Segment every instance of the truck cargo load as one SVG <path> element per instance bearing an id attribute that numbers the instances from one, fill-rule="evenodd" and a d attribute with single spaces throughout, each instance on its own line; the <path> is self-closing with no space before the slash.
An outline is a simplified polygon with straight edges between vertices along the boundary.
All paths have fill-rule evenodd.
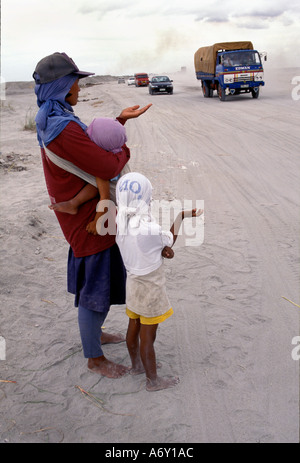
<path id="1" fill-rule="evenodd" d="M 217 43 L 211 46 L 202 47 L 198 49 L 194 56 L 194 60 L 195 68 L 196 72 L 203 72 L 213 74 L 215 73 L 216 62 L 217 56 L 219 50 L 229 51 L 232 50 L 240 50 L 249 49 L 253 50 L 253 46 L 252 42 L 248 41 L 241 42 L 229 42 Z"/>

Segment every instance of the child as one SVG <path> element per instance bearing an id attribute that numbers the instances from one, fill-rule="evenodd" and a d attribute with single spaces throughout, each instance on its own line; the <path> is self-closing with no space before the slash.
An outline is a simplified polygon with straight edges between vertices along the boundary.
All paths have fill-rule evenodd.
<path id="1" fill-rule="evenodd" d="M 88 128 L 87 133 L 93 142 L 107 151 L 117 153 L 121 151 L 121 147 L 126 143 L 127 139 L 125 128 L 121 123 L 116 120 L 107 118 L 95 118 Z M 87 184 L 75 197 L 68 201 L 58 203 L 50 205 L 49 208 L 56 211 L 72 214 L 76 214 L 80 205 L 81 205 L 91 199 L 95 198 L 99 190 L 100 198 L 104 205 L 109 203 L 104 203 L 110 200 L 110 183 L 118 179 L 119 176 L 107 181 L 96 177 L 96 181 L 98 190 L 91 184 Z M 86 230 L 92 234 L 97 235 L 97 231 L 96 227 L 97 221 L 101 216 L 107 212 L 107 207 L 101 207 L 102 211 L 96 213 L 94 220 L 87 225 Z"/>
<path id="2" fill-rule="evenodd" d="M 158 324 L 170 317 L 173 313 L 166 291 L 163 265 L 162 250 L 165 249 L 165 257 L 173 258 L 171 246 L 175 243 L 182 220 L 187 217 L 195 217 L 201 214 L 203 210 L 181 211 L 171 228 L 170 232 L 163 231 L 150 214 L 150 204 L 152 197 L 152 186 L 149 180 L 140 173 L 131 172 L 126 174 L 119 179 L 116 189 L 116 199 L 118 208 L 117 219 L 117 232 L 116 241 L 118 245 L 127 271 L 126 294 L 126 312 L 129 318 L 126 340 L 128 349 L 132 364 L 131 374 L 139 374 L 145 371 L 147 380 L 146 389 L 151 392 L 171 387 L 180 382 L 178 377 L 158 377 L 154 346 Z"/>

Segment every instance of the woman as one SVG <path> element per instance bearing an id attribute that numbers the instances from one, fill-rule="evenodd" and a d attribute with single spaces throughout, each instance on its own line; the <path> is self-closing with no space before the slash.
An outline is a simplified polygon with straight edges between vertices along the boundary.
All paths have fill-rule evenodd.
<path id="1" fill-rule="evenodd" d="M 84 180 L 54 164 L 48 157 L 45 151 L 45 147 L 61 158 L 70 162 L 91 175 L 108 180 L 118 175 L 130 158 L 130 150 L 124 145 L 119 153 L 107 152 L 92 142 L 86 133 L 86 125 L 75 116 L 73 108 L 78 102 L 79 80 L 94 73 L 80 71 L 72 59 L 64 53 L 55 53 L 40 60 L 33 74 L 36 83 L 35 90 L 39 110 L 36 117 L 37 135 L 40 146 L 46 184 L 52 204 L 68 200 L 76 195 L 85 185 Z M 120 337 L 101 333 L 101 328 L 111 305 L 125 303 L 125 290 L 126 274 L 120 254 L 113 235 L 94 236 L 86 231 L 87 224 L 93 219 L 98 199 L 96 198 L 81 206 L 77 214 L 73 215 L 55 211 L 63 233 L 70 246 L 68 261 L 68 291 L 75 294 L 75 305 L 78 309 L 78 320 L 84 355 L 88 360 L 88 369 L 111 378 L 118 378 L 127 373 L 128 368 L 110 361 L 103 355 L 102 344 L 108 342 L 120 342 Z M 127 119 L 135 118 L 144 113 L 151 105 L 148 105 L 140 110 L 138 105 L 123 110 L 117 119 L 124 125 Z"/>

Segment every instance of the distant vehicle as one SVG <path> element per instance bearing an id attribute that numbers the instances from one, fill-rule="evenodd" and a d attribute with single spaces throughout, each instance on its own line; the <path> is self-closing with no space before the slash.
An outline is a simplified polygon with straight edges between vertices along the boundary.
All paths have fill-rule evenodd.
<path id="1" fill-rule="evenodd" d="M 149 92 L 150 94 L 159 93 L 166 93 L 173 94 L 173 83 L 172 85 L 173 80 L 170 80 L 168 76 L 153 76 L 149 83 Z"/>
<path id="2" fill-rule="evenodd" d="M 149 82 L 149 78 L 147 73 L 137 73 L 134 75 L 135 79 L 135 83 L 136 87 L 144 86 L 148 86 Z"/>
<path id="3" fill-rule="evenodd" d="M 118 84 L 123 83 L 125 83 L 125 78 L 123 77 L 119 77 L 118 80 Z"/>
<path id="4" fill-rule="evenodd" d="M 194 55 L 194 59 L 196 78 L 201 81 L 203 94 L 205 98 L 211 98 L 215 89 L 221 101 L 224 101 L 228 95 L 239 95 L 242 93 L 251 93 L 253 98 L 258 98 L 260 87 L 264 85 L 264 74 L 260 54 L 255 49 L 254 51 L 252 42 L 243 41 L 245 42 L 231 42 L 217 43 L 211 46 L 199 48 Z M 266 55 L 263 59 L 266 60 Z"/>
<path id="5" fill-rule="evenodd" d="M 133 76 L 131 77 L 129 77 L 127 81 L 128 85 L 135 85 L 135 77 Z"/>

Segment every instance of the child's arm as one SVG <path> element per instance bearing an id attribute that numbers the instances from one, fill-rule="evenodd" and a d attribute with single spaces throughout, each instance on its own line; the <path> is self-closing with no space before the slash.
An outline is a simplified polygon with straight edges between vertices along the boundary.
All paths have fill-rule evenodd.
<path id="1" fill-rule="evenodd" d="M 100 196 L 100 201 L 109 201 L 110 199 L 110 183 L 108 180 L 104 180 L 98 177 L 96 177 L 96 181 L 98 189 Z M 94 235 L 98 235 L 97 228 L 97 221 L 107 212 L 108 208 L 104 207 L 103 211 L 99 212 L 96 212 L 96 214 L 93 221 L 88 224 L 86 228 L 86 230 L 90 233 Z"/>
<path id="2" fill-rule="evenodd" d="M 201 209 L 194 209 L 190 211 L 183 211 L 179 213 L 172 226 L 170 230 L 173 235 L 173 246 L 177 238 L 180 227 L 182 222 L 184 218 L 191 217 L 196 217 L 200 216 L 203 212 L 203 210 Z M 172 248 L 168 246 L 165 246 L 162 251 L 162 257 L 170 259 L 174 257 L 174 252 Z"/>
<path id="3" fill-rule="evenodd" d="M 196 208 L 190 211 L 183 211 L 179 213 L 172 226 L 170 230 L 174 238 L 172 247 L 175 244 L 179 231 L 183 219 L 190 217 L 196 217 L 200 216 L 203 212 L 202 208 L 197 210 Z"/>
<path id="4" fill-rule="evenodd" d="M 109 200 L 110 198 L 110 182 L 106 180 L 104 180 L 98 177 L 96 177 L 96 181 L 98 189 L 100 196 L 100 200 Z"/>

